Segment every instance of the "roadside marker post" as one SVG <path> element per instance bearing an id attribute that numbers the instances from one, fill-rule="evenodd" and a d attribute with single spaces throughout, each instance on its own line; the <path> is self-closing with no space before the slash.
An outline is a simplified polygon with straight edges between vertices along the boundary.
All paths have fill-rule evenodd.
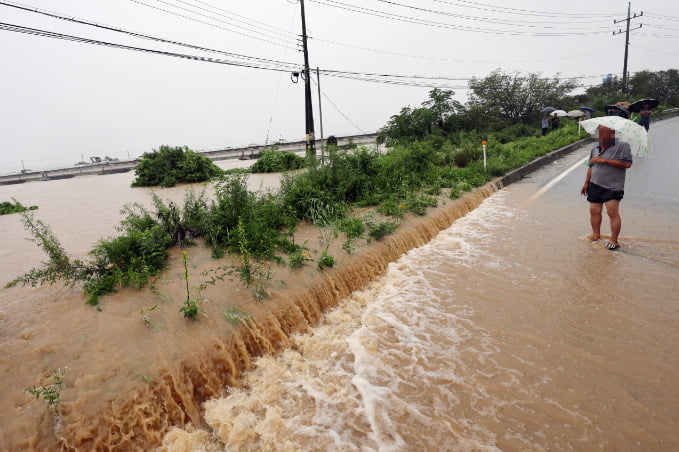
<path id="1" fill-rule="evenodd" d="M 486 150 L 487 141 L 482 141 L 483 152 L 484 170 L 485 171 L 487 165 Z"/>

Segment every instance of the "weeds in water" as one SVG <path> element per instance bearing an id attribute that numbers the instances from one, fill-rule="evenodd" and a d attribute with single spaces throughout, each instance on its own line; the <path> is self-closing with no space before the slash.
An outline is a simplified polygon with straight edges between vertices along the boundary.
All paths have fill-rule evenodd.
<path id="1" fill-rule="evenodd" d="M 426 213 L 426 207 L 437 207 L 438 203 L 437 199 L 431 195 L 423 194 L 411 194 L 406 201 L 408 207 L 413 214 L 420 216 L 424 216 Z"/>
<path id="2" fill-rule="evenodd" d="M 352 244 L 352 240 L 350 239 L 343 243 L 342 248 L 347 254 L 351 254 L 355 251 L 355 247 Z"/>
<path id="3" fill-rule="evenodd" d="M 364 221 L 360 218 L 354 217 L 349 218 L 343 218 L 337 222 L 337 229 L 342 232 L 344 232 L 346 236 L 349 240 L 359 238 L 365 231 L 365 225 Z"/>
<path id="4" fill-rule="evenodd" d="M 335 260 L 333 256 L 328 254 L 327 253 L 327 247 L 322 253 L 318 260 L 318 267 L 319 269 L 323 269 L 324 267 L 328 267 L 332 268 L 335 264 Z"/>
<path id="5" fill-rule="evenodd" d="M 300 249 L 290 254 L 289 259 L 289 264 L 291 268 L 298 268 L 304 265 L 305 263 L 313 260 L 310 254 L 307 250 L 302 250 Z"/>
<path id="6" fill-rule="evenodd" d="M 191 297 L 189 286 L 189 274 L 188 265 L 187 254 L 184 250 L 182 253 L 182 260 L 184 268 L 183 280 L 185 281 L 186 298 L 183 305 L 180 309 L 180 312 L 183 312 L 185 318 L 189 318 L 194 319 L 198 316 L 199 310 L 198 303 L 196 299 Z"/>
<path id="7" fill-rule="evenodd" d="M 16 213 L 24 212 L 28 210 L 37 210 L 39 206 L 34 206 L 26 207 L 24 206 L 14 198 L 11 198 L 13 203 L 6 201 L 0 202 L 0 215 Z"/>
<path id="8" fill-rule="evenodd" d="M 372 239 L 379 240 L 388 235 L 394 232 L 398 226 L 398 223 L 385 221 L 386 222 L 382 222 L 369 224 L 370 231 L 369 229 L 368 236 Z"/>
<path id="9" fill-rule="evenodd" d="M 159 326 L 157 324 L 150 319 L 149 313 L 154 311 L 158 309 L 158 305 L 156 304 L 152 306 L 147 308 L 142 308 L 139 312 L 143 322 L 146 327 L 159 329 Z"/>
<path id="10" fill-rule="evenodd" d="M 224 314 L 227 321 L 232 325 L 237 325 L 241 323 L 246 323 L 252 320 L 252 315 L 246 312 L 241 311 L 235 308 L 232 308 L 228 310 L 225 309 Z"/>
<path id="11" fill-rule="evenodd" d="M 257 301 L 261 301 L 265 297 L 266 291 L 271 279 L 271 264 L 262 260 L 253 258 L 245 232 L 242 220 L 239 219 L 237 230 L 238 242 L 241 262 L 239 267 L 236 269 L 242 283 L 248 288 L 254 284 L 254 295 Z"/>
<path id="12" fill-rule="evenodd" d="M 34 386 L 25 388 L 24 391 L 25 392 L 36 397 L 36 399 L 43 399 L 46 403 L 48 408 L 53 409 L 57 409 L 61 399 L 61 393 L 64 387 L 63 375 L 65 371 L 59 368 L 53 370 L 47 375 L 52 377 L 52 383 L 44 386 Z"/>

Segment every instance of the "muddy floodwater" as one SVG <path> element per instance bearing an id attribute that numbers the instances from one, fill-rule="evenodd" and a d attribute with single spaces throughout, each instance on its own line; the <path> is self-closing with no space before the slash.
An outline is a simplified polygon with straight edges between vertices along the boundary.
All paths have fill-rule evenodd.
<path id="1" fill-rule="evenodd" d="M 202 404 L 199 423 L 167 429 L 161 450 L 186 451 L 444 451 L 496 450 L 511 451 L 679 451 L 679 203 L 679 156 L 674 145 L 679 117 L 651 125 L 654 157 L 637 160 L 629 171 L 625 197 L 621 205 L 623 224 L 619 252 L 605 249 L 602 242 L 591 242 L 587 202 L 579 194 L 586 168 L 577 168 L 536 199 L 536 193 L 587 155 L 586 147 L 487 197 L 480 205 L 437 235 L 432 241 L 407 252 L 366 288 L 343 299 L 312 328 L 290 337 L 281 352 L 256 359 L 235 388 Z M 128 339 L 115 341 L 114 348 L 60 327 L 59 296 L 77 305 L 78 292 L 56 287 L 49 290 L 17 288 L 0 292 L 0 331 L 3 398 L 0 423 L 4 450 L 23 434 L 30 438 L 37 426 L 48 422 L 22 390 L 34 382 L 13 378 L 68 364 L 54 362 L 59 344 L 84 351 L 93 344 L 102 349 L 92 375 L 66 378 L 71 390 L 101 391 L 101 398 L 126 388 L 111 375 L 111 387 L 99 376 L 123 371 L 136 380 L 132 365 L 119 365 L 149 336 L 143 326 L 120 328 Z M 128 188 L 131 174 L 92 178 L 97 188 L 73 180 L 28 184 L 24 187 L 0 187 L 0 200 L 13 196 L 24 204 L 39 204 L 38 212 L 68 247 L 84 254 L 98 237 L 112 234 L 120 205 L 148 195 Z M 24 237 L 18 218 L 0 217 L 3 232 L 0 274 L 13 276 L 39 263 L 41 256 Z M 99 320 L 97 310 L 80 304 L 67 312 L 90 324 Z M 104 312 L 114 311 L 135 293 L 123 290 L 104 304 Z M 162 350 L 163 340 L 155 343 L 171 363 L 175 350 Z M 196 331 L 196 340 L 210 341 L 213 337 Z M 181 191 L 173 189 L 162 192 L 181 198 Z M 261 328 L 262 340 L 275 329 Z M 204 325 L 220 329 L 218 323 L 205 320 Z M 87 378 L 100 380 L 93 390 Z M 610 230 L 604 218 L 603 234 Z"/>

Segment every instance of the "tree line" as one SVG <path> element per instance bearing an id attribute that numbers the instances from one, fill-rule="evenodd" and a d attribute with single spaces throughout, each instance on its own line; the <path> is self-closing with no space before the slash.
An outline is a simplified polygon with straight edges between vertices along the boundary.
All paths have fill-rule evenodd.
<path id="1" fill-rule="evenodd" d="M 604 106 L 621 101 L 633 101 L 644 98 L 654 98 L 659 100 L 662 106 L 679 106 L 679 71 L 672 69 L 661 71 L 642 71 L 635 74 L 628 81 L 628 94 L 623 93 L 622 81 L 616 77 L 607 78 L 600 84 L 577 90 L 583 86 L 576 80 L 557 77 L 546 78 L 537 73 L 506 72 L 497 69 L 484 78 L 473 78 L 468 82 L 471 92 L 468 101 L 464 104 L 454 99 L 454 91 L 437 89 L 430 91 L 428 98 L 420 107 L 403 107 L 399 113 L 393 116 L 379 132 L 379 141 L 419 141 L 432 134 L 448 137 L 463 131 L 474 131 L 482 133 L 500 132 L 510 127 L 520 132 L 519 136 L 527 130 L 524 126 L 536 125 L 542 116 L 541 109 L 547 106 L 568 110 L 586 106 L 602 111 Z M 537 125 L 530 133 L 537 132 Z"/>

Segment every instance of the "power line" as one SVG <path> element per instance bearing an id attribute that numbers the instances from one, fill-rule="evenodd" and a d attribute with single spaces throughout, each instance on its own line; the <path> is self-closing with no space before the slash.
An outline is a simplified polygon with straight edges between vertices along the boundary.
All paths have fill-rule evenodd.
<path id="1" fill-rule="evenodd" d="M 219 50 L 162 38 L 123 29 L 100 24 L 82 19 L 71 17 L 67 17 L 56 13 L 38 9 L 26 7 L 16 4 L 0 1 L 0 5 L 7 6 L 25 11 L 39 14 L 58 19 L 63 20 L 116 32 L 126 34 L 134 37 L 181 46 L 198 50 L 226 55 L 244 59 L 248 59 L 285 66 L 289 67 L 290 70 L 295 70 L 300 66 L 293 63 L 255 57 Z"/>
<path id="2" fill-rule="evenodd" d="M 196 3 L 204 5 L 232 16 L 236 16 L 245 19 L 246 21 L 253 22 L 262 26 L 268 28 L 281 31 L 283 33 L 277 33 L 283 35 L 290 35 L 293 37 L 297 38 L 298 34 L 269 24 L 264 23 L 230 11 L 221 8 L 200 0 L 192 0 Z M 211 12 L 219 15 L 223 17 L 228 17 L 223 14 Z M 183 1 L 182 1 L 182 3 L 189 4 Z M 210 10 L 204 9 L 206 11 Z"/>
<path id="3" fill-rule="evenodd" d="M 98 40 L 6 23 L 0 23 L 0 30 L 9 31 L 57 39 L 116 48 L 120 49 L 205 62 L 257 69 L 284 72 L 290 72 L 291 67 L 287 67 L 274 60 L 267 61 L 263 59 L 259 62 L 247 62 L 204 57 L 200 56 L 151 49 Z M 466 89 L 466 86 L 453 86 L 432 82 L 435 81 L 467 81 L 473 79 L 469 77 L 432 76 L 343 71 L 328 69 L 321 70 L 326 76 L 387 84 L 445 89 Z M 563 79 L 578 79 L 596 77 L 602 77 L 602 75 L 581 75 L 572 77 L 559 77 Z"/>
<path id="4" fill-rule="evenodd" d="M 547 24 L 544 22 L 535 22 L 519 20 L 508 20 L 485 18 L 454 13 L 436 10 L 409 5 L 388 0 L 376 0 L 379 2 L 396 6 L 415 10 L 430 13 L 467 20 L 483 22 L 504 25 L 511 25 L 520 27 L 541 28 L 552 28 L 555 24 Z M 579 22 L 574 24 L 580 25 L 584 24 L 591 25 L 587 29 L 591 28 L 592 25 L 596 23 L 605 23 L 602 21 L 598 21 L 594 22 Z M 569 25 L 569 27 L 572 31 L 573 22 L 566 23 L 562 22 L 557 24 Z M 535 24 L 543 24 L 546 26 L 539 26 Z M 604 21 L 607 23 L 610 21 Z"/>
<path id="5" fill-rule="evenodd" d="M 525 32 L 513 30 L 507 30 L 489 29 L 457 25 L 420 19 L 415 18 L 362 7 L 334 0 L 310 0 L 315 3 L 340 9 L 390 20 L 438 28 L 453 30 L 499 35 L 526 36 L 540 36 L 549 37 L 593 35 L 602 34 L 607 34 L 607 31 L 575 32 Z"/>
<path id="6" fill-rule="evenodd" d="M 594 55 L 605 54 L 610 53 L 609 49 L 574 55 L 540 59 L 518 60 L 470 60 L 444 57 L 417 55 L 390 51 L 382 49 L 377 49 L 349 44 L 315 37 L 312 37 L 315 41 L 372 52 L 405 57 L 436 61 L 445 61 L 467 63 L 501 64 L 520 63 L 537 62 L 554 61 L 577 58 Z"/>
<path id="7" fill-rule="evenodd" d="M 200 56 L 164 51 L 126 45 L 65 34 L 0 22 L 0 30 L 10 31 L 32 35 L 96 45 L 159 55 L 212 63 L 234 66 L 284 72 L 289 72 L 290 69 L 274 65 L 265 66 L 265 65 L 228 60 L 204 57 Z"/>
<path id="8" fill-rule="evenodd" d="M 174 0 L 172 3 L 164 0 L 155 0 L 156 2 L 203 17 L 232 26 L 243 29 L 249 32 L 259 33 L 271 39 L 279 40 L 283 42 L 290 43 L 285 41 L 291 37 L 289 36 L 279 37 L 282 35 L 276 32 L 272 32 L 261 27 L 249 25 L 245 26 L 231 23 L 231 21 L 244 23 L 244 21 L 231 18 L 222 14 L 216 14 L 219 16 L 227 18 L 227 20 L 223 20 L 218 18 L 177 5 L 176 2 L 191 6 L 200 9 L 207 11 L 205 8 L 197 7 L 182 0 Z"/>
<path id="9" fill-rule="evenodd" d="M 291 44 L 272 41 L 255 36 L 243 33 L 218 25 L 207 22 L 172 11 L 145 3 L 141 1 L 137 0 L 130 0 L 131 2 L 139 4 L 144 6 L 189 20 L 223 30 L 239 35 L 265 42 L 275 45 L 288 48 L 295 49 L 286 44 Z M 212 18 L 213 20 L 217 19 Z"/>
<path id="10" fill-rule="evenodd" d="M 325 98 L 335 109 L 339 114 L 343 117 L 354 127 L 359 131 L 364 134 L 368 133 L 355 124 L 347 115 L 342 112 L 339 108 L 327 95 L 319 86 L 319 90 Z M 312 82 L 317 85 L 319 84 L 316 81 L 312 79 Z"/>
<path id="11" fill-rule="evenodd" d="M 452 5 L 461 6 L 467 8 L 496 12 L 526 16 L 551 17 L 562 17 L 585 18 L 597 17 L 598 16 L 609 18 L 611 14 L 603 13 L 571 13 L 553 12 L 539 11 L 515 8 L 507 7 L 496 5 L 487 4 L 471 1 L 460 0 L 456 1 L 436 0 L 431 1 Z M 470 4 L 476 6 L 466 6 Z"/>

